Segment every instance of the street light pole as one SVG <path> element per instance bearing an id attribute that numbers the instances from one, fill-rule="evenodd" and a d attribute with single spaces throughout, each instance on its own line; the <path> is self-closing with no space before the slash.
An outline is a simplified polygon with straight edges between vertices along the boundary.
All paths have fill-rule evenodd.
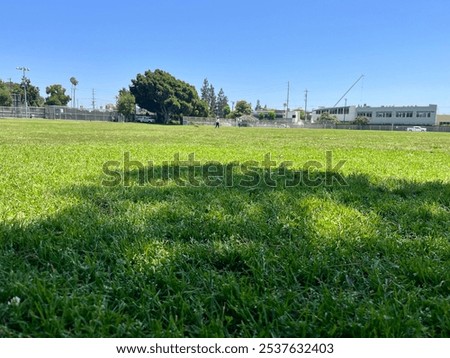
<path id="1" fill-rule="evenodd" d="M 25 76 L 26 71 L 30 71 L 29 68 L 25 67 L 16 67 L 16 69 L 21 71 L 23 72 L 23 76 L 22 78 L 24 89 L 25 107 L 25 118 L 28 118 L 28 111 L 27 96 L 27 92 L 26 88 L 27 84 L 26 79 L 27 81 L 26 74 Z"/>

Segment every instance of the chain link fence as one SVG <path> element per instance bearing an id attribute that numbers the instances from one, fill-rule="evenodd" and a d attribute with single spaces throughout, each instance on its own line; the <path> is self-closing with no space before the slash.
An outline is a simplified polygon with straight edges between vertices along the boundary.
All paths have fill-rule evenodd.
<path id="1" fill-rule="evenodd" d="M 89 110 L 73 108 L 62 106 L 57 106 L 31 107 L 25 108 L 24 106 L 16 107 L 0 107 L 0 118 L 38 118 L 51 119 L 74 120 L 103 121 L 119 121 L 121 122 L 125 120 L 124 116 L 114 111 Z"/>
<path id="2" fill-rule="evenodd" d="M 413 125 L 395 125 L 390 124 L 384 125 L 369 125 L 338 124 L 326 124 L 305 122 L 303 121 L 296 123 L 288 119 L 260 120 L 255 118 L 254 120 L 224 119 L 220 119 L 220 125 L 229 126 L 256 127 L 283 128 L 298 128 L 321 129 L 336 129 L 359 130 L 372 130 L 395 131 L 405 131 Z M 183 119 L 183 125 L 208 125 L 213 126 L 216 120 L 215 118 L 193 117 L 185 117 Z M 450 126 L 438 126 L 424 126 L 428 132 L 450 132 Z"/>
<path id="3" fill-rule="evenodd" d="M 47 119 L 70 120 L 103 121 L 122 122 L 126 121 L 124 116 L 115 111 L 88 110 L 58 106 L 28 107 L 27 110 L 23 107 L 4 107 L 0 106 L 0 118 L 42 118 Z M 258 127 L 285 128 L 300 128 L 323 129 L 373 130 L 396 131 L 406 131 L 409 126 L 403 125 L 375 125 L 329 124 L 324 124 L 304 122 L 295 123 L 288 119 L 264 120 L 259 120 L 255 118 L 255 120 L 220 119 L 220 126 L 227 126 Z M 217 118 L 191 117 L 183 117 L 183 125 L 214 125 Z M 450 126 L 424 126 L 428 132 L 450 132 Z M 148 120 L 141 120 L 143 116 L 137 116 L 131 121 L 155 123 L 153 116 Z"/>

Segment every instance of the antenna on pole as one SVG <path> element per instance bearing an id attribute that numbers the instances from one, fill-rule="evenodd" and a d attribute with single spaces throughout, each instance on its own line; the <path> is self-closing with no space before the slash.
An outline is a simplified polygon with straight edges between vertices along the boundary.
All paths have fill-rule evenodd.
<path id="1" fill-rule="evenodd" d="M 333 107 L 336 107 L 339 103 L 347 94 L 364 76 L 363 73 L 352 85 L 342 96 L 336 103 Z"/>

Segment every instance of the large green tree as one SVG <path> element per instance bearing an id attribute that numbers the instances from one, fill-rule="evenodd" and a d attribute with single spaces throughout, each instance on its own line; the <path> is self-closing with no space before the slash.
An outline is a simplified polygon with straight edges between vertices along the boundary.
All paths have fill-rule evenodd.
<path id="1" fill-rule="evenodd" d="M 7 84 L 0 80 L 0 106 L 11 106 L 12 104 L 12 98 L 11 93 Z"/>
<path id="2" fill-rule="evenodd" d="M 6 89 L 2 88 L 0 88 L 0 106 L 11 106 L 12 104 L 12 100 L 10 92 Z"/>
<path id="3" fill-rule="evenodd" d="M 225 117 L 230 113 L 230 109 L 228 103 L 228 99 L 224 92 L 222 88 L 221 88 L 218 93 L 217 98 L 217 115 L 221 117 Z"/>
<path id="4" fill-rule="evenodd" d="M 353 124 L 358 125 L 360 126 L 369 124 L 369 119 L 367 117 L 363 116 L 357 116 L 353 122 Z"/>
<path id="5" fill-rule="evenodd" d="M 213 85 L 209 83 L 208 79 L 206 78 L 205 77 L 201 90 L 201 99 L 208 105 L 209 113 L 207 113 L 211 116 L 215 116 L 218 115 L 218 99 L 215 94 L 215 89 Z"/>
<path id="6" fill-rule="evenodd" d="M 43 106 L 44 100 L 40 95 L 38 87 L 31 85 L 30 80 L 27 78 L 25 83 L 4 82 L 0 80 L 0 91 L 2 92 L 0 101 L 0 105 L 7 106 L 19 106 L 23 104 L 25 99 L 24 92 L 24 85 L 26 85 L 27 97 L 27 101 L 29 106 Z"/>
<path id="7" fill-rule="evenodd" d="M 44 104 L 44 98 L 40 95 L 40 91 L 38 87 L 31 85 L 30 80 L 27 79 L 27 100 L 29 105 L 32 106 L 42 107 Z M 23 93 L 23 84 L 21 87 Z"/>
<path id="8" fill-rule="evenodd" d="M 247 102 L 244 100 L 240 100 L 236 102 L 236 105 L 234 111 L 234 115 L 236 118 L 241 116 L 244 115 L 249 115 L 252 113 L 252 109 L 251 104 Z"/>
<path id="9" fill-rule="evenodd" d="M 207 105 L 199 97 L 195 87 L 187 83 L 176 78 L 167 72 L 157 69 L 153 72 L 149 69 L 143 74 L 139 74 L 133 79 L 130 87 L 130 91 L 136 99 L 136 103 L 142 108 L 157 114 L 157 120 L 163 123 L 167 123 L 172 119 L 181 119 L 183 115 L 190 116 L 206 116 L 208 111 Z"/>
<path id="10" fill-rule="evenodd" d="M 318 120 L 318 123 L 327 124 L 334 124 L 338 123 L 338 120 L 336 116 L 331 114 L 327 112 L 322 112 Z"/>
<path id="11" fill-rule="evenodd" d="M 71 97 L 65 94 L 66 89 L 61 86 L 63 85 L 58 84 L 54 84 L 47 87 L 46 88 L 46 92 L 49 96 L 46 98 L 45 105 L 53 105 L 64 106 L 68 104 L 71 99 Z"/>
<path id="12" fill-rule="evenodd" d="M 200 93 L 201 93 L 201 98 L 208 106 L 210 116 L 214 116 L 225 117 L 230 113 L 230 109 L 228 103 L 228 99 L 221 87 L 217 95 L 215 93 L 215 89 L 213 85 L 209 83 L 208 79 L 205 78 L 202 85 Z"/>
<path id="13" fill-rule="evenodd" d="M 117 111 L 121 114 L 128 120 L 130 120 L 130 119 L 135 112 L 135 98 L 132 93 L 124 88 L 119 91 L 119 93 L 116 104 L 117 106 Z"/>

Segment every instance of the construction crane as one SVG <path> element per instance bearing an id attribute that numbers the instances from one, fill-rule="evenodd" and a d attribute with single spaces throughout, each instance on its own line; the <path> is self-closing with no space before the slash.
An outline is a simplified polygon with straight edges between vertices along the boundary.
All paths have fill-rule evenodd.
<path id="1" fill-rule="evenodd" d="M 336 103 L 333 107 L 336 107 L 339 103 L 347 94 L 364 76 L 365 75 L 361 75 L 352 85 L 342 96 Z"/>

